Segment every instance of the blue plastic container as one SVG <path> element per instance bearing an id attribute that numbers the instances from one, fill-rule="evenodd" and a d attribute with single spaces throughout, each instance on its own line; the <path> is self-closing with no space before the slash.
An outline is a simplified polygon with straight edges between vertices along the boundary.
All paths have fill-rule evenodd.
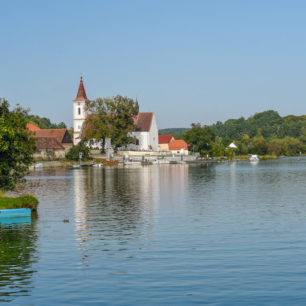
<path id="1" fill-rule="evenodd" d="M 31 209 L 27 208 L 23 208 L 19 209 L 8 209 L 0 210 L 0 218 L 7 217 L 31 217 Z"/>

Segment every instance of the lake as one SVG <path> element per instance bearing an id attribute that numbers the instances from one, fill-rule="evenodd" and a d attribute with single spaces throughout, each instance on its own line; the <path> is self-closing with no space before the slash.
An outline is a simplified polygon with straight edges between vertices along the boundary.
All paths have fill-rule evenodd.
<path id="1" fill-rule="evenodd" d="M 237 162 L 197 166 L 173 165 L 115 168 L 90 168 L 67 170 L 62 169 L 34 171 L 28 178 L 28 187 L 40 200 L 37 218 L 20 220 L 15 223 L 0 221 L 0 301 L 16 304 L 42 305 L 79 304 L 108 305 L 179 305 L 202 304 L 227 305 L 305 305 L 306 298 L 306 157 L 300 161 L 295 157 L 257 163 Z"/>

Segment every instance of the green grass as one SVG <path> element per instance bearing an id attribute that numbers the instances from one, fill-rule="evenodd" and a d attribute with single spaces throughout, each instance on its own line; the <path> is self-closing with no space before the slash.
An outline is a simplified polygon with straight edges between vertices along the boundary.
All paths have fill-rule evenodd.
<path id="1" fill-rule="evenodd" d="M 277 159 L 277 156 L 275 155 L 260 155 L 259 158 L 260 160 L 264 160 Z M 250 156 L 251 155 L 236 155 L 233 157 L 241 160 L 248 160 Z"/>
<path id="2" fill-rule="evenodd" d="M 37 209 L 38 201 L 34 196 L 30 195 L 23 195 L 25 196 L 15 197 L 17 198 L 5 197 L 0 197 L 0 209 L 10 209 L 25 208 L 29 208 L 33 211 L 36 211 Z"/>

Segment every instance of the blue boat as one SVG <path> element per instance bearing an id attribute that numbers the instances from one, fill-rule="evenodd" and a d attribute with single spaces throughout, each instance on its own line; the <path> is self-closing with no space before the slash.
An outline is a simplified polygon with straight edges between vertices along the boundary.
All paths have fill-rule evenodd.
<path id="1" fill-rule="evenodd" d="M 32 220 L 31 221 L 31 217 L 27 216 L 28 217 L 22 217 L 18 216 L 20 217 L 0 217 L 0 226 L 5 226 L 10 225 L 8 226 L 15 225 L 30 225 Z"/>
<path id="2" fill-rule="evenodd" d="M 31 209 L 27 208 L 22 208 L 18 209 L 4 209 L 0 210 L 0 218 L 7 217 L 31 217 Z"/>

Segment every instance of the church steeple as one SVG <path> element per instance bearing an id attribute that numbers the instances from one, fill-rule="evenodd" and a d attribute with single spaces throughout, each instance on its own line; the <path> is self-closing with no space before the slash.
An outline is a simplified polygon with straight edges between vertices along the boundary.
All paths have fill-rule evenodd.
<path id="1" fill-rule="evenodd" d="M 80 82 L 77 95 L 76 99 L 73 101 L 87 101 L 88 99 L 86 95 L 86 92 L 84 87 L 82 75 L 81 74 L 80 81 Z"/>
<path id="2" fill-rule="evenodd" d="M 88 112 L 86 108 L 86 105 L 89 101 L 87 97 L 83 82 L 82 76 L 81 74 L 80 82 L 77 95 L 74 101 L 73 102 L 73 111 L 74 131 L 74 135 L 73 140 L 75 145 L 80 142 L 81 138 L 81 133 L 83 124 L 87 118 Z"/>

